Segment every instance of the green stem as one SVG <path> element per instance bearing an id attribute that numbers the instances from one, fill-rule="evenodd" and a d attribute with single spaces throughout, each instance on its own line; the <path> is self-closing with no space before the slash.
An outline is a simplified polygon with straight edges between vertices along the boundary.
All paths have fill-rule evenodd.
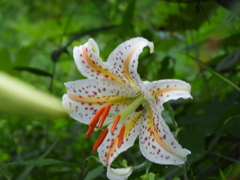
<path id="1" fill-rule="evenodd" d="M 182 171 L 184 179 L 184 180 L 188 180 L 187 174 L 185 166 L 185 164 L 184 164 L 180 167 L 182 167 Z"/>
<path id="2" fill-rule="evenodd" d="M 174 127 L 175 133 L 177 131 L 178 127 L 177 128 L 177 123 L 176 123 L 172 109 L 169 102 L 167 102 L 166 105 L 171 117 L 172 121 L 172 123 Z M 185 166 L 185 164 L 184 164 L 181 166 L 184 179 L 184 180 L 188 180 L 187 174 Z M 175 138 L 177 138 L 176 136 Z"/>

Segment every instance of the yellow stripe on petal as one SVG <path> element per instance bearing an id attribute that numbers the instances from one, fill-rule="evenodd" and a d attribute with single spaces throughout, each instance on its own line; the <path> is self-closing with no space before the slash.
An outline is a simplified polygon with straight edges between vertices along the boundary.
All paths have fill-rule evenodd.
<path id="1" fill-rule="evenodd" d="M 133 146 L 135 140 L 139 133 L 139 120 L 141 116 L 142 112 L 138 112 L 130 116 L 124 123 L 122 119 L 119 123 L 118 123 L 116 128 L 113 132 L 109 131 L 109 132 L 103 143 L 99 146 L 98 151 L 100 160 L 104 165 L 109 166 L 118 155 L 122 152 L 126 150 L 130 147 Z M 125 125 L 124 132 L 122 138 L 119 139 L 119 135 L 123 125 L 124 127 Z M 107 128 L 111 129 L 112 124 Z M 119 143 L 121 143 L 119 147 L 118 148 Z"/>
<path id="2" fill-rule="evenodd" d="M 142 118 L 141 122 L 140 137 L 139 136 L 140 148 L 141 150 L 143 155 L 149 160 L 156 163 L 161 164 L 181 164 L 185 162 L 186 160 L 186 156 L 191 153 L 187 150 L 182 148 L 181 146 L 176 140 L 160 114 L 161 112 L 159 109 L 151 108 L 147 105 L 146 104 Z"/>
<path id="3" fill-rule="evenodd" d="M 144 83 L 147 88 L 148 88 L 150 93 L 155 96 L 158 100 L 158 105 L 161 106 L 162 106 L 163 103 L 168 101 L 171 100 L 175 100 L 181 98 L 187 99 L 188 98 L 192 98 L 191 94 L 190 96 L 191 87 L 189 84 L 181 80 L 170 79 L 168 80 L 158 80 L 160 81 L 149 82 L 145 81 Z"/>
<path id="4" fill-rule="evenodd" d="M 135 52 L 139 47 L 140 46 L 137 46 L 128 53 L 124 63 L 124 75 L 129 82 L 131 84 L 135 86 L 136 88 L 137 86 L 135 84 L 134 80 L 133 82 L 131 75 L 129 74 L 134 72 L 130 72 L 130 65 L 132 57 Z"/>
<path id="5" fill-rule="evenodd" d="M 117 103 L 121 102 L 121 104 L 124 103 L 131 102 L 135 100 L 135 98 L 131 98 L 118 96 L 113 96 L 97 97 L 86 97 L 86 96 L 84 97 L 79 95 L 79 96 L 68 93 L 67 92 L 68 97 L 73 100 L 81 103 L 96 103 L 100 104 L 105 103 Z"/>
<path id="6" fill-rule="evenodd" d="M 121 142 L 118 141 L 121 140 L 117 137 L 120 135 L 121 127 L 122 126 L 118 126 L 119 131 L 117 133 L 118 134 L 116 138 L 114 140 L 110 147 L 106 153 L 106 165 L 107 165 L 113 161 L 113 159 L 110 160 L 111 156 L 112 158 L 115 152 L 119 153 L 127 149 L 124 145 L 125 144 L 130 140 L 131 140 L 132 136 L 131 138 L 132 135 L 136 136 L 138 135 L 138 132 L 134 131 L 134 127 L 135 127 L 142 113 L 141 111 L 139 112 L 138 112 L 130 119 L 124 124 L 125 128 L 123 137 L 121 141 Z M 122 146 L 118 147 L 120 142 Z M 137 132 L 137 135 L 134 134 L 136 134 Z M 134 137 L 133 139 L 135 140 Z M 114 132 L 116 133 L 116 131 Z"/>
<path id="7" fill-rule="evenodd" d="M 118 82 L 109 80 L 99 80 L 93 79 L 89 80 L 85 79 L 83 80 L 73 81 L 65 83 L 65 85 L 68 91 L 63 98 L 63 105 L 70 115 L 72 117 L 77 120 L 86 124 L 88 124 L 97 111 L 102 107 L 109 104 L 113 105 L 110 111 L 110 114 L 118 114 L 130 104 L 134 101 L 135 97 L 135 93 L 129 88 Z"/>
<path id="8" fill-rule="evenodd" d="M 111 68 L 112 73 L 119 77 L 125 84 L 133 89 L 135 89 L 135 91 L 139 91 L 143 89 L 142 86 L 143 84 L 138 73 L 137 74 L 138 57 L 142 51 L 142 50 L 145 46 L 149 46 L 150 50 L 150 52 L 153 52 L 154 44 L 143 38 L 139 37 L 136 38 L 133 38 L 120 44 L 110 55 L 107 61 L 107 62 Z"/>
<path id="9" fill-rule="evenodd" d="M 99 51 L 98 46 L 94 40 L 90 38 L 84 45 L 74 47 L 73 53 L 74 59 L 75 62 L 78 69 L 81 73 L 83 75 L 89 79 L 109 79 L 123 83 L 122 82 L 122 80 L 118 77 L 111 73 L 109 67 L 107 63 L 102 61 L 102 60 L 99 56 Z"/>
<path id="10" fill-rule="evenodd" d="M 164 138 L 165 140 L 167 135 L 165 134 L 161 137 L 158 132 L 159 131 L 154 123 L 152 114 L 151 110 L 149 109 L 147 113 L 148 119 L 147 128 L 149 132 L 150 130 L 150 133 L 156 142 L 167 151 L 170 153 L 174 154 L 181 157 L 185 157 L 184 155 L 175 150 L 167 144 L 165 143 Z M 169 130 L 168 134 L 172 133 Z M 165 131 L 167 131 L 166 128 Z"/>

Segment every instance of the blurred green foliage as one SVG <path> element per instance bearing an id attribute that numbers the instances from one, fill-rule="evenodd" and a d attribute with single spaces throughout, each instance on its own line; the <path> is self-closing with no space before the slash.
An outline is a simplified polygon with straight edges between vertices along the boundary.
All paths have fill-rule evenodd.
<path id="1" fill-rule="evenodd" d="M 63 82 L 84 78 L 76 69 L 72 56 L 72 50 L 74 46 L 84 43 L 91 37 L 98 43 L 101 57 L 105 61 L 112 50 L 120 43 L 133 37 L 142 36 L 153 42 L 155 46 L 155 51 L 151 56 L 146 48 L 140 56 L 138 71 L 142 78 L 149 81 L 172 78 L 185 80 L 191 84 L 193 101 L 175 101 L 171 102 L 178 125 L 181 129 L 179 136 L 180 144 L 192 152 L 188 157 L 186 168 L 189 179 L 237 179 L 240 175 L 239 161 L 240 157 L 240 103 L 239 92 L 231 84 L 239 88 L 240 82 L 240 65 L 239 61 L 240 33 L 239 5 L 232 0 L 228 1 L 212 0 L 167 0 L 163 1 L 145 0 L 140 1 L 132 0 L 106 0 L 74 0 L 66 2 L 58 0 L 50 1 L 42 1 L 20 0 L 16 1 L 0 0 L 0 37 L 0 70 L 25 82 L 46 93 L 50 93 L 60 99 L 66 91 Z M 32 179 L 36 180 L 49 179 L 106 179 L 105 170 L 99 161 L 96 152 L 90 152 L 99 132 L 93 134 L 89 139 L 85 139 L 86 126 L 64 116 L 54 118 L 50 117 L 19 115 L 15 114 L 13 105 L 13 112 L 0 112 L 0 179 Z M 135 166 L 134 171 L 129 179 L 177 179 L 182 178 L 181 167 L 171 166 L 161 166 L 153 163 L 149 168 L 146 163 L 136 142 L 134 147 L 120 155 L 114 163 L 117 167 L 127 163 Z M 0 106 L 9 108 L 11 104 L 6 101 L 2 101 Z M 225 77 L 227 82 L 218 77 Z M 1 92 L 2 97 L 7 94 Z"/>

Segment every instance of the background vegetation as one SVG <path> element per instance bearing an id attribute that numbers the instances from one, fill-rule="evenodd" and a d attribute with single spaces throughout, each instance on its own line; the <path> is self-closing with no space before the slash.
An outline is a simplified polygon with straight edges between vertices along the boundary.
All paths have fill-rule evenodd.
<path id="1" fill-rule="evenodd" d="M 239 97 L 240 73 L 240 35 L 239 2 L 235 0 L 226 1 L 222 0 L 137 0 L 74 0 L 70 1 L 52 0 L 33 1 L 29 0 L 16 1 L 0 0 L 0 58 L 0 70 L 29 84 L 45 94 L 54 95 L 59 101 L 66 91 L 63 82 L 85 78 L 76 69 L 72 56 L 72 50 L 74 46 L 84 43 L 91 37 L 98 43 L 102 59 L 106 60 L 111 51 L 119 44 L 128 39 L 138 36 L 142 36 L 153 42 L 156 50 L 150 55 L 147 47 L 140 57 L 138 71 L 143 79 L 151 81 L 162 79 L 181 79 L 191 83 L 193 100 L 171 102 L 180 131 L 178 135 L 181 145 L 192 152 L 186 164 L 188 179 L 238 179 L 240 174 L 239 160 L 240 156 L 240 101 Z M 56 110 L 46 110 L 39 116 L 38 105 L 23 106 L 23 110 L 17 111 L 25 100 L 37 97 L 31 93 L 24 96 L 20 93 L 20 87 L 2 76 L 0 82 L 0 179 L 35 180 L 49 179 L 53 180 L 64 179 L 106 179 L 106 171 L 99 161 L 96 152 L 91 152 L 91 148 L 100 132 L 94 134 L 88 139 L 84 138 L 87 126 L 78 123 L 61 112 L 53 117 L 49 115 Z M 136 142 L 134 147 L 123 153 L 115 162 L 115 166 L 134 165 L 135 169 L 129 179 L 174 179 L 182 178 L 181 167 L 151 164 L 144 159 Z M 7 94 L 3 89 L 12 84 L 16 97 Z M 41 101 L 53 108 L 53 101 L 47 97 Z M 169 119 L 167 110 L 164 118 Z M 36 113 L 31 109 L 36 106 Z M 40 98 L 34 102 L 41 102 Z M 20 106 L 15 105 L 20 102 Z"/>

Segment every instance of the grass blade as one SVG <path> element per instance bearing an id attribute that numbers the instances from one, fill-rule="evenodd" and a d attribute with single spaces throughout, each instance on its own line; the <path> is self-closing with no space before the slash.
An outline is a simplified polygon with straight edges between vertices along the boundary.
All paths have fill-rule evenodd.
<path id="1" fill-rule="evenodd" d="M 194 60 L 202 67 L 207 70 L 215 76 L 219 78 L 221 80 L 227 84 L 232 87 L 239 92 L 240 92 L 240 88 L 235 84 L 231 81 L 219 73 L 209 67 L 204 63 L 198 59 L 198 58 L 187 55 L 188 56 Z"/>

